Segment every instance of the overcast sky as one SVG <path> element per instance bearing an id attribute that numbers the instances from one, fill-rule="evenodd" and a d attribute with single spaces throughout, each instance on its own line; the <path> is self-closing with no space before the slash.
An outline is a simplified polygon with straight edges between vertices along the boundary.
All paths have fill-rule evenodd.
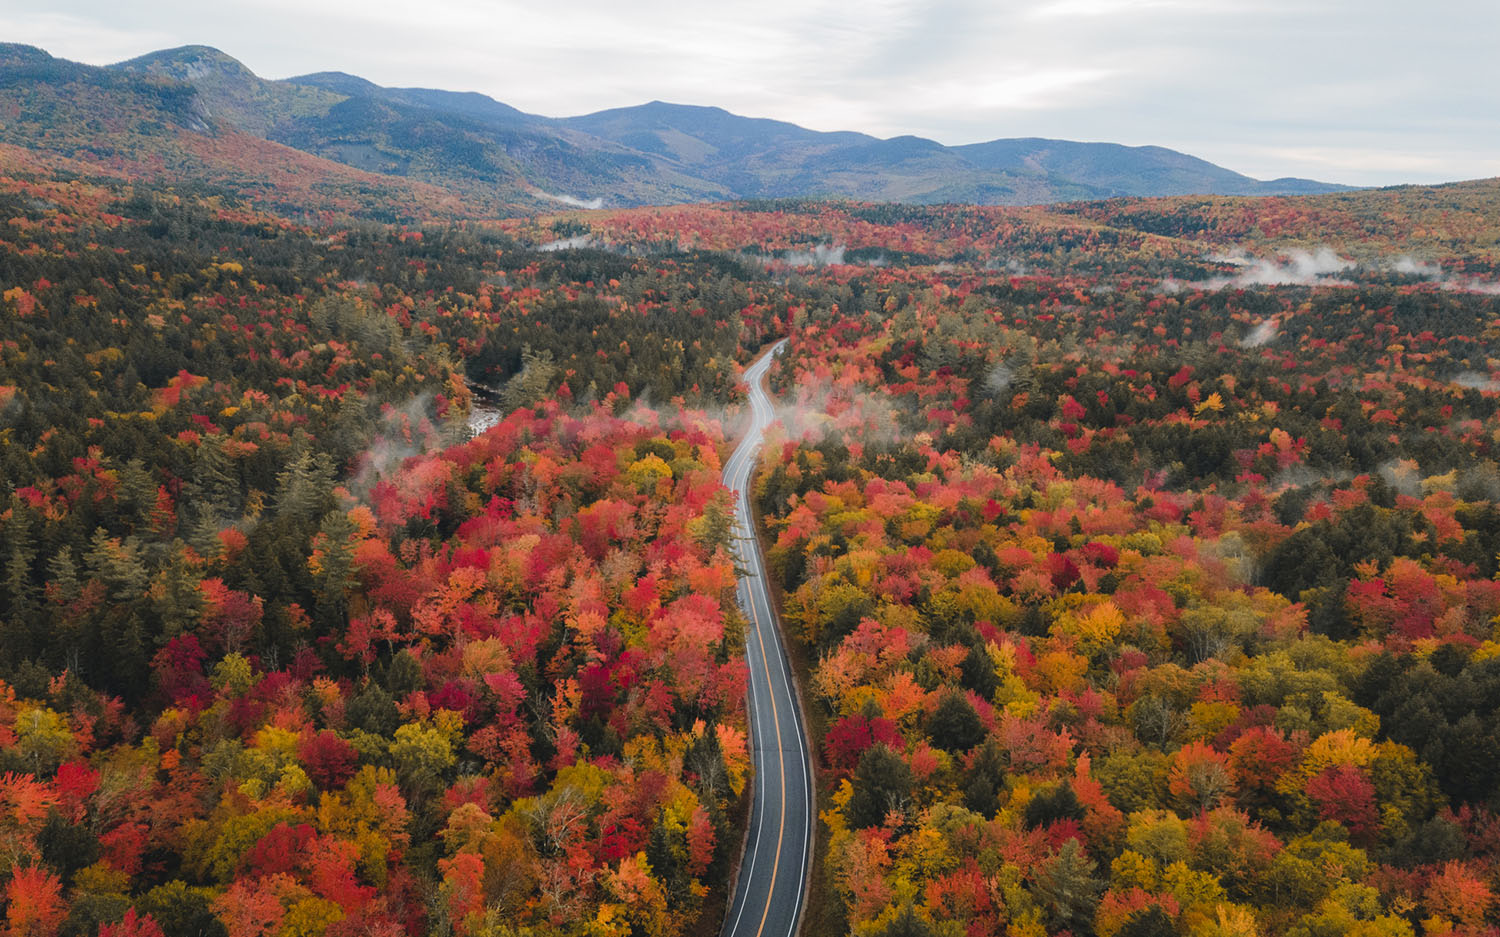
<path id="1" fill-rule="evenodd" d="M 526 111 L 560 117 L 653 100 L 718 105 L 740 114 L 789 120 L 818 130 L 857 130 L 883 136 L 911 133 L 954 145 L 1003 137 L 1040 136 L 1169 146 L 1259 178 L 1293 175 L 1358 185 L 1444 181 L 1500 175 L 1500 0 L 867 0 L 863 2 L 682 0 L 251 0 L 0 0 L 0 39 L 39 45 L 55 55 L 98 65 L 190 42 L 216 46 L 267 78 L 327 70 L 348 71 L 384 85 L 480 91 Z"/>

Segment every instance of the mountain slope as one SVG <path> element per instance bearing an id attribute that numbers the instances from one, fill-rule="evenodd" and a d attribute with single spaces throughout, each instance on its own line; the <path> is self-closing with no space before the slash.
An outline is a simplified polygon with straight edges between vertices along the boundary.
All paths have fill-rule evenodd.
<path id="1" fill-rule="evenodd" d="M 258 161 L 281 152 L 264 146 L 279 144 L 308 155 L 311 175 L 361 172 L 359 186 L 380 178 L 436 187 L 472 206 L 460 214 L 535 208 L 561 200 L 595 200 L 614 206 L 754 198 L 825 197 L 920 203 L 1032 204 L 1130 195 L 1233 194 L 1300 194 L 1343 189 L 1297 178 L 1262 182 L 1169 149 L 1034 139 L 1002 140 L 952 148 L 913 135 L 882 139 L 855 132 L 818 132 L 782 121 L 742 117 L 719 108 L 659 102 L 562 119 L 530 115 L 479 93 L 384 87 L 342 72 L 323 72 L 282 80 L 262 79 L 232 57 L 208 46 L 184 46 L 101 68 L 58 60 L 37 48 L 0 46 L 0 104 L 16 117 L 0 125 L 0 141 L 74 157 L 79 151 L 126 166 L 156 165 L 190 177 L 226 178 L 223 168 L 203 165 L 203 160 L 231 160 L 235 185 L 264 190 L 279 183 L 254 179 L 255 169 L 224 143 L 236 134 L 263 142 L 241 146 Z"/>
<path id="2" fill-rule="evenodd" d="M 209 131 L 209 117 L 192 86 L 146 75 L 113 72 L 54 58 L 42 50 L 14 44 L 0 44 L 0 86 L 9 112 L 0 132 L 5 141 L 25 145 L 34 141 L 45 148 L 54 145 L 66 147 L 65 137 L 91 132 L 96 139 L 92 147 L 107 152 L 118 137 L 122 146 L 168 127 Z M 103 122 L 69 127 L 70 118 L 94 109 Z"/>
<path id="3" fill-rule="evenodd" d="M 655 100 L 645 105 L 607 110 L 561 120 L 557 123 L 640 150 L 665 156 L 687 163 L 706 166 L 727 161 L 777 154 L 800 147 L 819 149 L 877 141 L 874 137 L 852 132 L 822 133 L 782 121 L 734 115 L 722 108 L 673 104 Z"/>
<path id="4" fill-rule="evenodd" d="M 1018 171 L 1026 169 L 1057 175 L 1096 189 L 1098 195 L 1125 196 L 1183 194 L 1268 195 L 1309 194 L 1340 190 L 1345 187 L 1293 178 L 1263 182 L 1186 154 L 1157 146 L 1133 147 L 1110 143 L 1085 143 L 1039 138 L 1015 138 L 954 147 L 954 151 L 975 168 L 993 171 Z"/>
<path id="5" fill-rule="evenodd" d="M 659 156 L 730 186 L 744 196 L 834 195 L 906 201 L 1038 202 L 1131 195 L 1215 194 L 1303 194 L 1341 190 L 1341 186 L 1296 179 L 1262 182 L 1186 154 L 1163 148 L 1025 138 L 951 147 L 912 135 L 881 139 L 858 133 L 821 133 L 780 121 L 740 117 L 718 108 L 656 103 L 563 119 L 560 123 Z"/>
<path id="6" fill-rule="evenodd" d="M 72 172 L 163 183 L 245 199 L 284 215 L 355 215 L 395 222 L 434 217 L 476 217 L 517 212 L 521 206 L 498 190 L 468 193 L 461 200 L 455 192 L 424 183 L 365 172 L 243 131 L 229 119 L 238 108 L 254 115 L 261 80 L 246 72 L 252 84 L 239 88 L 233 69 L 210 57 L 206 72 L 196 75 L 207 91 L 155 68 L 99 68 L 61 60 L 31 47 L 0 44 L 0 142 L 34 153 L 45 164 L 62 159 Z M 0 155 L 8 163 L 16 162 L 13 150 Z M 295 99 L 304 92 L 293 88 L 285 99 Z"/>
<path id="7" fill-rule="evenodd" d="M 287 118 L 328 112 L 341 98 L 340 94 L 313 86 L 261 79 L 236 59 L 208 46 L 187 46 L 176 49 L 159 51 L 111 66 L 109 71 L 156 76 L 181 82 L 196 90 L 209 116 L 227 123 L 242 131 L 266 137 L 278 121 Z"/>
<path id="8" fill-rule="evenodd" d="M 541 205 L 536 190 L 572 192 L 607 188 L 614 197 L 631 203 L 722 198 L 731 194 L 695 179 L 680 178 L 647 155 L 554 125 L 479 94 L 420 89 L 389 89 L 341 72 L 323 72 L 280 81 L 261 79 L 231 57 L 208 47 L 190 46 L 155 53 L 110 67 L 115 70 L 150 73 L 186 82 L 198 89 L 210 111 L 223 115 L 237 128 L 362 170 L 442 185 L 464 193 L 475 192 Z"/>
<path id="9" fill-rule="evenodd" d="M 976 172 L 949 149 L 932 141 L 910 136 L 885 140 L 854 132 L 823 133 L 781 121 L 741 117 L 719 108 L 672 104 L 656 101 L 642 106 L 609 110 L 559 121 L 564 125 L 655 155 L 683 169 L 721 184 L 740 197 L 829 196 L 892 201 L 932 201 L 935 193 L 959 179 L 972 185 L 987 183 L 994 194 L 1013 196 L 1020 190 L 1013 176 L 1041 177 L 1043 173 Z"/>

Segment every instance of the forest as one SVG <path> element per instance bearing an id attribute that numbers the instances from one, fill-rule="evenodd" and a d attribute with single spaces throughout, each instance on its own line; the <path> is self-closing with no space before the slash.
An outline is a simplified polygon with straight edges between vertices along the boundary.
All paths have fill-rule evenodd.
<path id="1" fill-rule="evenodd" d="M 0 180 L 0 896 L 9 935 L 681 935 L 717 933 L 740 844 L 751 761 L 729 495 L 719 476 L 744 420 L 741 369 L 773 340 L 789 340 L 770 375 L 777 416 L 752 492 L 818 758 L 820 828 L 806 934 L 895 936 L 1500 934 L 1500 277 L 1500 185 L 1489 183 L 1292 198 L 1137 199 L 1024 209 L 775 201 L 400 224 L 271 214 L 224 192 L 80 173 L 11 156 Z"/>

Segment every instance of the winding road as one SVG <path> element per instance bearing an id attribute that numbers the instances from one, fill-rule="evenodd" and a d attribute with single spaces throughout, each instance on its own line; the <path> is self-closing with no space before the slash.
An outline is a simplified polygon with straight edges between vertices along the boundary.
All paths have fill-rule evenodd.
<path id="1" fill-rule="evenodd" d="M 795 937 L 801 915 L 812 840 L 813 780 L 801 714 L 777 620 L 767 587 L 764 561 L 752 525 L 748 488 L 765 429 L 774 420 L 774 411 L 760 383 L 784 341 L 777 343 L 745 372 L 753 423 L 723 469 L 723 484 L 736 492 L 735 555 L 743 572 L 738 587 L 738 598 L 749 622 L 746 651 L 749 668 L 748 704 L 755 775 L 751 821 L 734 894 L 722 933 L 724 937 Z"/>

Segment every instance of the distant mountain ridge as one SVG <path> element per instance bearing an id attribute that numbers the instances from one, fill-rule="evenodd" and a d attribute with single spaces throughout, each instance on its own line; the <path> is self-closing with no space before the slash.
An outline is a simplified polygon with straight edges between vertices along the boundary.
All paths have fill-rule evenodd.
<path id="1" fill-rule="evenodd" d="M 563 119 L 529 114 L 481 94 L 417 88 L 386 88 L 344 72 L 323 72 L 282 80 L 261 79 L 233 57 L 205 45 L 163 50 L 103 68 L 68 62 L 28 46 L 0 45 L 0 106 L 14 117 L 0 123 L 0 141 L 70 155 L 82 148 L 150 164 L 164 152 L 223 152 L 190 135 L 221 138 L 236 134 L 299 151 L 308 171 L 343 178 L 352 167 L 363 186 L 374 176 L 433 186 L 490 211 L 533 210 L 562 196 L 620 206 L 754 198 L 835 198 L 922 203 L 1032 204 L 1123 196 L 1312 194 L 1348 188 L 1304 179 L 1258 180 L 1166 148 L 1025 138 L 950 147 L 914 135 L 883 139 L 856 132 L 817 132 L 784 121 L 738 116 L 720 108 L 654 102 Z M 253 165 L 215 174 L 215 178 L 253 172 Z M 95 137 L 79 140 L 77 126 L 88 127 Z"/>

